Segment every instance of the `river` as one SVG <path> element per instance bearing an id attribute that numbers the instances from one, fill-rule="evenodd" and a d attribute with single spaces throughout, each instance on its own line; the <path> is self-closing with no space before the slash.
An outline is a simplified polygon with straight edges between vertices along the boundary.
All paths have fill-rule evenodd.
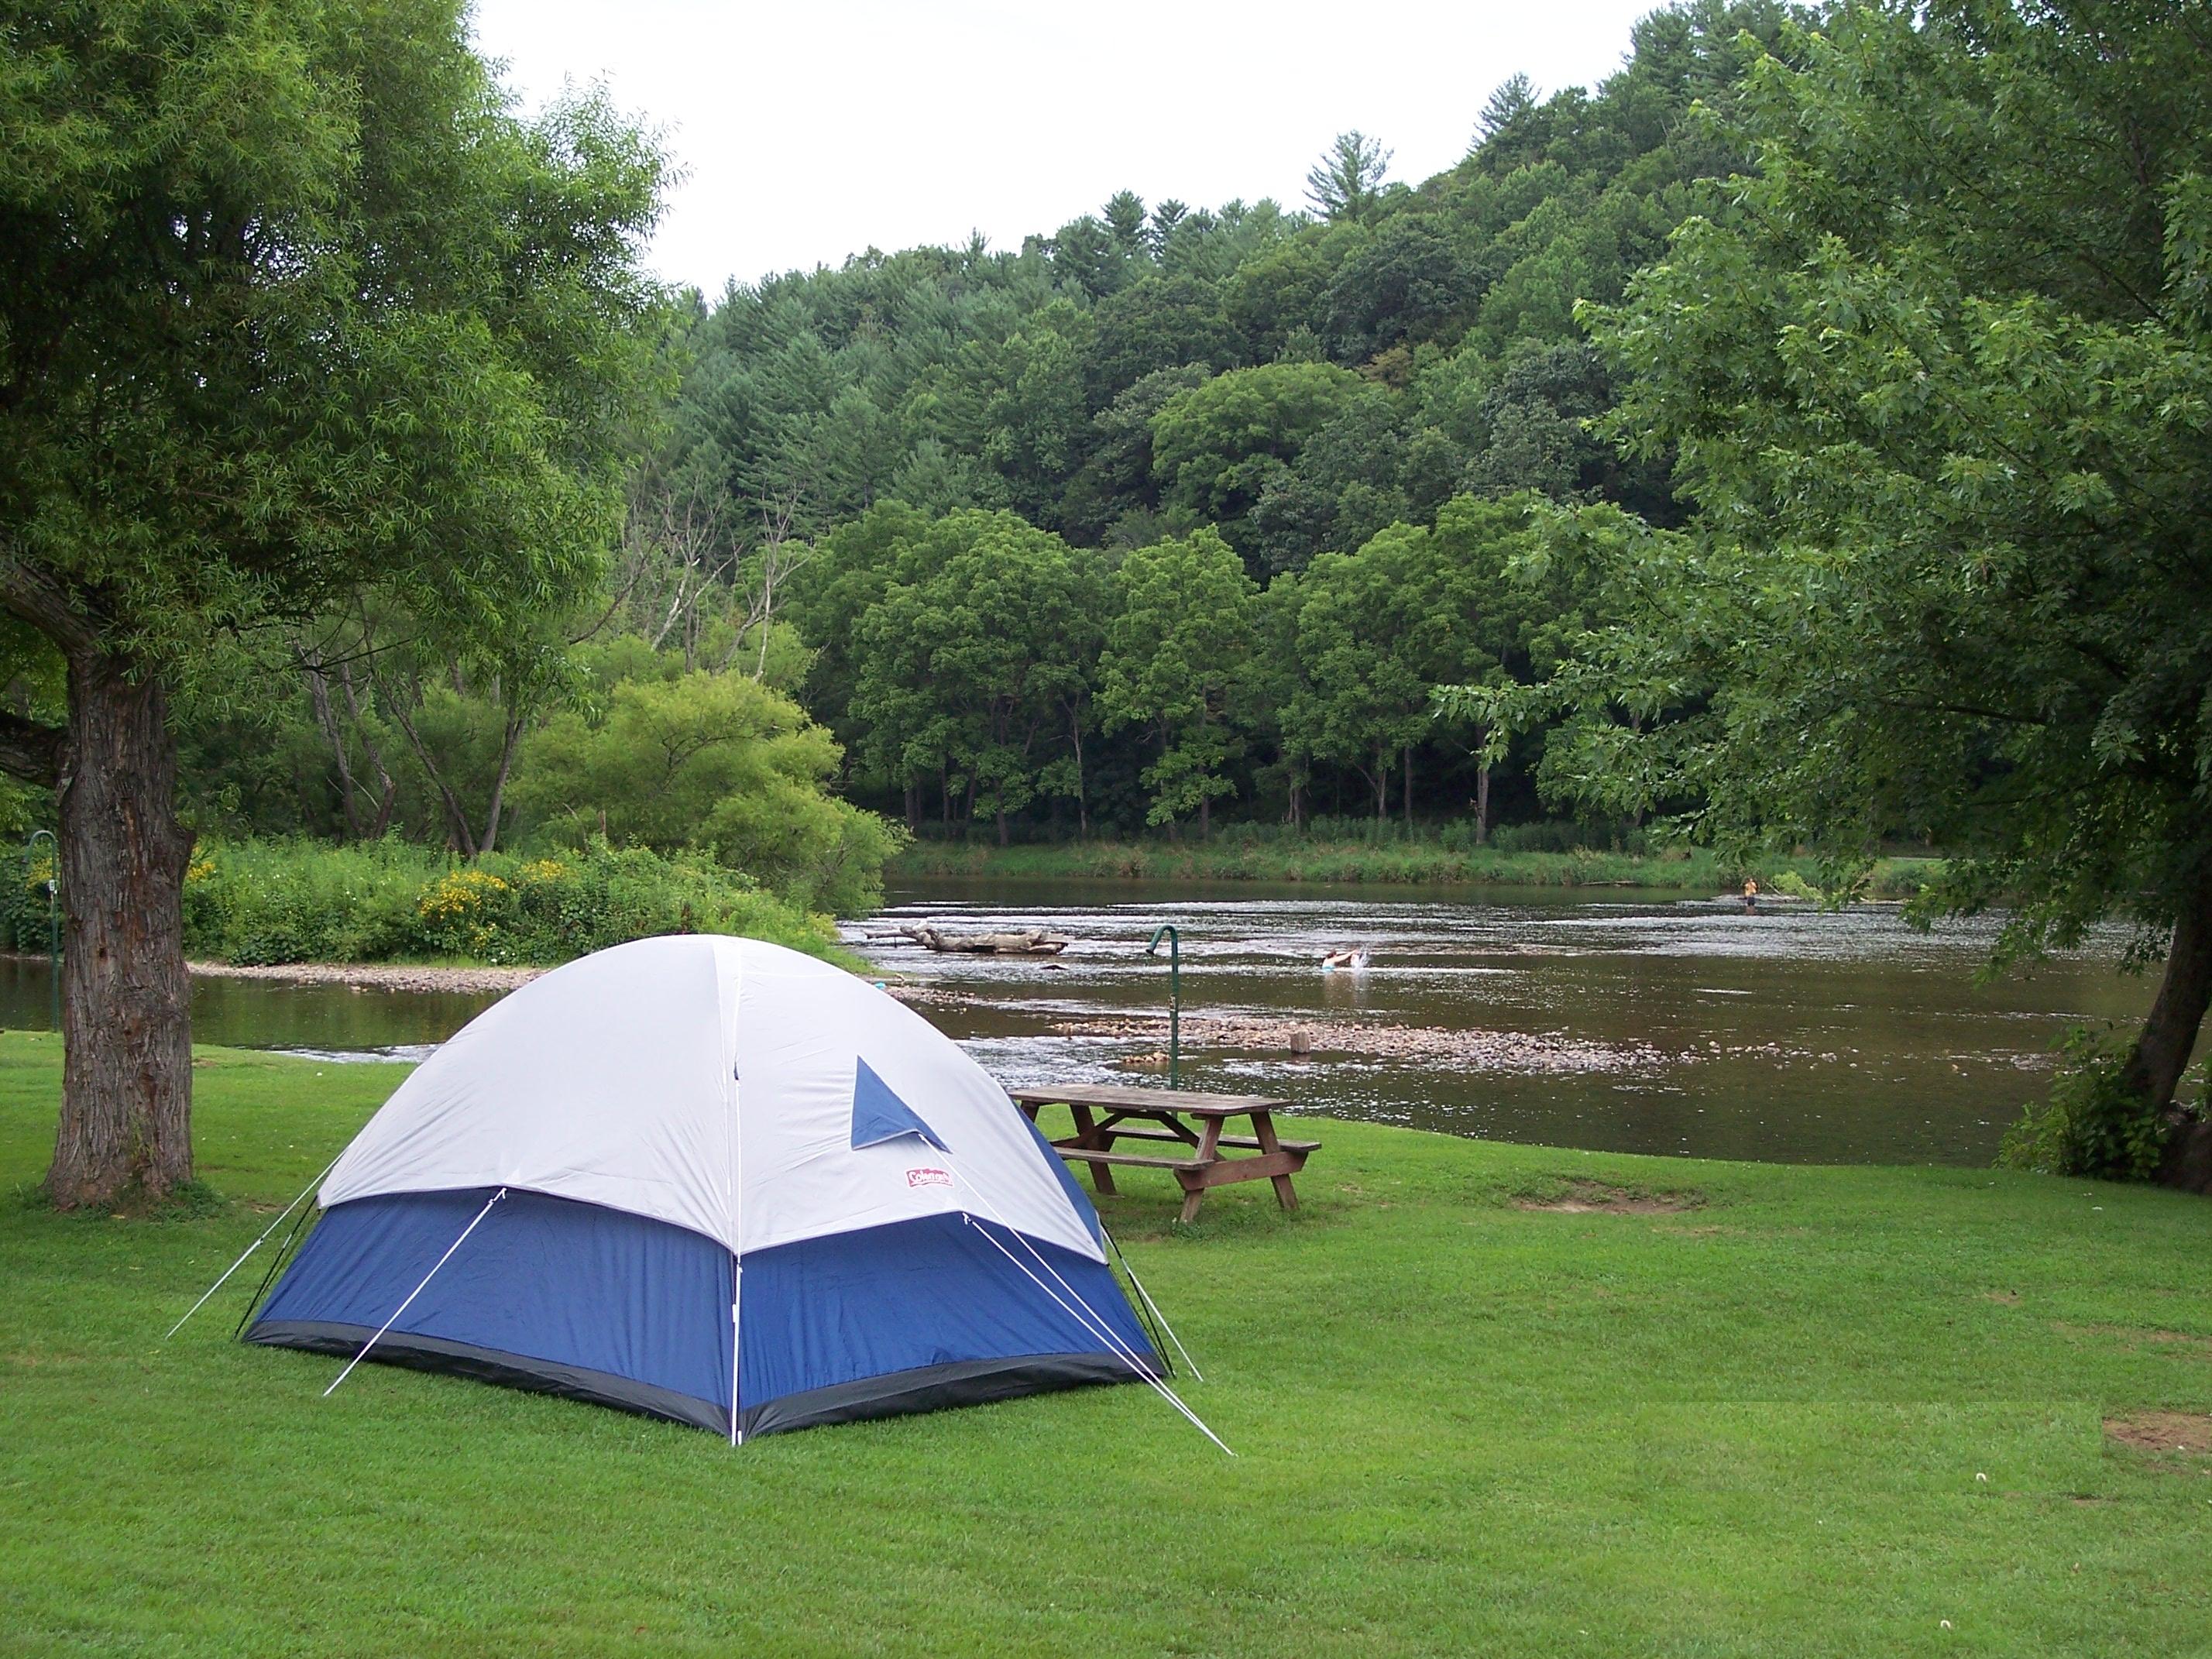
<path id="1" fill-rule="evenodd" d="M 2071 1022 L 2138 1019 L 2150 986 L 2116 972 L 2117 939 L 1985 984 L 1975 979 L 1995 924 L 1960 922 L 1923 934 L 1886 906 L 1832 913 L 1770 903 L 1761 910 L 1662 895 L 1563 890 L 1337 888 L 1112 882 L 975 883 L 935 880 L 901 885 L 884 914 L 844 931 L 883 973 L 919 982 L 921 1010 L 1004 1082 L 1164 1080 L 1151 1057 L 1167 1047 L 1168 964 L 1143 948 L 1163 921 L 1180 930 L 1186 1086 L 1277 1092 L 1307 1109 L 1475 1136 L 1598 1149 L 1778 1161 L 1987 1164 L 2005 1127 L 2049 1085 L 2051 1042 Z M 206 979 L 193 992 L 198 1041 L 356 1058 L 417 1058 L 486 1004 L 489 998 Z M 925 921 L 955 930 L 1048 927 L 1074 941 L 1054 958 L 955 957 L 884 939 L 900 922 Z M 0 959 L 0 1024 L 45 1028 L 51 988 L 43 962 Z M 1366 972 L 1322 973 L 1322 953 L 1351 944 L 1373 947 Z M 1314 1034 L 1315 1054 L 1293 1059 L 1284 1036 L 1293 1025 Z"/>
<path id="2" fill-rule="evenodd" d="M 1920 933 L 1889 905 L 1830 912 L 1767 902 L 1760 911 L 1673 896 L 1588 890 L 927 881 L 907 884 L 884 915 L 847 933 L 884 969 L 923 973 L 962 997 L 925 1010 L 1006 1083 L 1162 1079 L 1115 1065 L 1166 1047 L 1165 1027 L 1122 1038 L 1067 1034 L 1108 1015 L 1165 1013 L 1168 965 L 1143 949 L 1159 923 L 1178 925 L 1184 1018 L 1308 1024 L 1320 1039 L 1340 1022 L 1443 1033 L 1498 1032 L 1541 1040 L 1466 1057 L 1186 1051 L 1181 1074 L 1185 1086 L 1277 1092 L 1313 1110 L 1482 1137 L 1598 1149 L 1775 1161 L 1986 1164 L 2025 1105 L 2048 1090 L 2052 1042 L 2070 1023 L 2139 1019 L 2151 988 L 2116 970 L 2118 938 L 1984 985 L 1976 981 L 1996 926 L 1983 920 Z M 1053 959 L 949 957 L 869 940 L 909 920 L 957 930 L 1046 927 L 1074 940 Z M 1327 950 L 1371 944 L 1365 973 L 1322 972 Z"/>

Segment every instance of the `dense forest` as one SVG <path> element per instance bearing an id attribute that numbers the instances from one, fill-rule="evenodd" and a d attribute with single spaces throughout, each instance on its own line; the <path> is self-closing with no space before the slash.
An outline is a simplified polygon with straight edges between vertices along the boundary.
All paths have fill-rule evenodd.
<path id="1" fill-rule="evenodd" d="M 1379 141 L 1350 133 L 1314 166 L 1307 204 L 1146 204 L 1127 191 L 1012 252 L 973 246 L 879 252 L 678 303 L 659 349 L 665 401 L 642 425 L 623 544 L 604 592 L 476 664 L 408 649 L 404 619 L 357 614 L 296 640 L 294 671 L 257 696 L 225 684 L 192 711 L 184 776 L 200 823 L 212 830 L 368 839 L 398 832 L 473 854 L 522 836 L 708 845 L 810 903 L 854 904 L 887 843 L 846 798 L 925 833 L 1019 837 L 1205 832 L 1221 814 L 1297 825 L 1316 812 L 1468 824 L 1540 815 L 1540 728 L 1488 764 L 1481 722 L 1434 716 L 1436 684 L 1538 678 L 1607 602 L 1600 572 L 1539 556 L 1528 529 L 1535 503 L 1612 501 L 1662 526 L 1678 519 L 1664 457 L 1629 463 L 1588 424 L 1616 401 L 1613 377 L 1574 319 L 1578 300 L 1612 301 L 1745 155 L 1707 115 L 1729 105 L 1757 44 L 1778 44 L 1784 7 L 1699 0 L 1642 21 L 1623 70 L 1597 88 L 1541 95 L 1520 76 L 1469 102 L 1467 158 L 1417 186 L 1393 180 Z"/>

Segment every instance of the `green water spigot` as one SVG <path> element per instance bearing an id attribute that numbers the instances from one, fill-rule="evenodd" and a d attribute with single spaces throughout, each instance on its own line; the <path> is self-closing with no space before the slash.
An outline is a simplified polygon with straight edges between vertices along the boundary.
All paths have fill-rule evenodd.
<path id="1" fill-rule="evenodd" d="M 1145 951 L 1148 956 L 1157 954 L 1161 938 L 1168 939 L 1170 974 L 1170 1036 L 1169 1082 L 1170 1088 L 1179 1087 L 1179 1029 L 1180 1010 L 1179 932 L 1175 923 L 1165 923 L 1156 929 Z"/>

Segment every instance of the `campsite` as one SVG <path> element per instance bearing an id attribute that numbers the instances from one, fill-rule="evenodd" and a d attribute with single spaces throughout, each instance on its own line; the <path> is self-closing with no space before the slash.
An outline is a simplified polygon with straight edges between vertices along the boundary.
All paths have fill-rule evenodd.
<path id="1" fill-rule="evenodd" d="M 2200 0 L 1558 0 L 1551 7 L 1274 4 L 751 8 L 597 0 L 0 0 L 0 1654 L 1799 1656 L 2212 1654 L 2212 25 Z"/>
<path id="2" fill-rule="evenodd" d="M 2202 1216 L 2184 1195 L 1984 1170 L 1813 1168 L 1583 1154 L 1330 1121 L 1291 1218 L 1257 1184 L 1217 1195 L 1188 1233 L 1165 1188 L 1136 1185 L 1102 1211 L 1209 1378 L 1186 1395 L 1237 1452 L 1226 1459 L 1143 1388 L 1104 1389 L 765 1437 L 732 1454 L 697 1430 L 477 1382 L 368 1364 L 321 1401 L 341 1362 L 234 1343 L 236 1297 L 165 1346 L 159 1335 L 390 1092 L 391 1070 L 226 1051 L 201 1056 L 207 1161 L 243 1212 L 133 1225 L 14 1209 L 5 1218 L 8 1491 L 0 1508 L 0 1617 L 28 1651 L 654 1651 L 890 1652 L 1770 1654 L 1888 1651 L 2186 1652 L 2207 1627 L 2200 1577 L 2154 1545 L 2207 1535 L 2212 1446 L 2118 1420 L 2188 1390 L 2203 1367 Z M 45 1157 L 55 1073 L 50 1037 L 0 1037 L 0 1157 L 18 1177 Z M 1613 1214 L 1613 1192 L 1656 1201 Z"/>

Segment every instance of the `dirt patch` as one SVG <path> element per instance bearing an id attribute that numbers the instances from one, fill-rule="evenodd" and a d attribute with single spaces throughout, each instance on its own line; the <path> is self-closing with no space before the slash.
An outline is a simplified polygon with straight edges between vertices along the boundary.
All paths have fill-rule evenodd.
<path id="1" fill-rule="evenodd" d="M 2168 1455 L 2179 1452 L 2212 1456 L 2212 1415 L 2163 1411 L 2145 1411 L 2104 1419 L 2104 1434 L 2113 1442 L 2142 1452 Z"/>
<path id="2" fill-rule="evenodd" d="M 2096 1337 L 2117 1341 L 2132 1350 L 2151 1349 L 2180 1352 L 2212 1359 L 2212 1337 L 2158 1328 L 2131 1328 L 2108 1324 L 2079 1325 L 2055 1322 L 2052 1329 L 2069 1337 Z"/>
<path id="3" fill-rule="evenodd" d="M 1569 1182 L 1564 1192 L 1547 1198 L 1525 1197 L 1515 1200 L 1515 1207 L 1526 1211 L 1571 1214 L 1674 1214 L 1700 1208 L 1705 1201 L 1701 1194 L 1692 1192 L 1644 1193 L 1587 1180 Z"/>
<path id="4" fill-rule="evenodd" d="M 2017 1305 L 2021 1298 L 2017 1291 L 1993 1291 L 1984 1293 L 1984 1299 L 2007 1306 Z"/>

